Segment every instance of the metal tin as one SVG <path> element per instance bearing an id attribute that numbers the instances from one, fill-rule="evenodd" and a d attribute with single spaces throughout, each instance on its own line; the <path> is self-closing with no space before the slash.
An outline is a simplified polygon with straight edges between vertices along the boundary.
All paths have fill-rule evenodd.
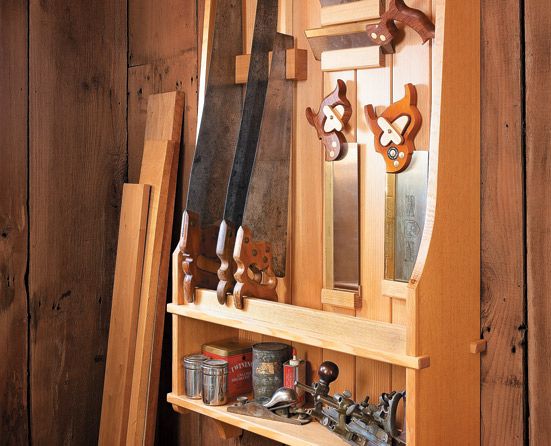
<path id="1" fill-rule="evenodd" d="M 195 354 L 184 357 L 183 361 L 185 380 L 185 392 L 188 397 L 194 399 L 200 399 L 202 396 L 202 364 L 204 361 L 210 359 L 206 356 L 201 354 Z"/>
<path id="2" fill-rule="evenodd" d="M 204 404 L 214 406 L 219 406 L 227 403 L 228 366 L 228 362 L 223 360 L 210 359 L 203 362 L 202 366 L 203 384 L 202 395 Z"/>
<path id="3" fill-rule="evenodd" d="M 274 393 L 278 389 L 283 386 L 283 364 L 291 358 L 291 346 L 281 343 L 267 342 L 269 343 L 260 343 L 253 345 L 253 392 L 255 400 L 260 402 L 268 400 Z"/>
<path id="4" fill-rule="evenodd" d="M 228 399 L 233 399 L 239 396 L 249 394 L 252 390 L 252 344 L 238 340 L 232 339 L 203 345 L 202 350 L 205 355 L 213 359 L 221 359 L 228 362 Z"/>

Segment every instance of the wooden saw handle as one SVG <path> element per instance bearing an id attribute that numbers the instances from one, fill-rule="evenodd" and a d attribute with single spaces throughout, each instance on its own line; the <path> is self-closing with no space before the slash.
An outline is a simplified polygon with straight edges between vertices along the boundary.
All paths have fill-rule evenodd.
<path id="1" fill-rule="evenodd" d="M 346 139 L 342 131 L 334 130 L 327 133 L 324 128 L 328 118 L 324 110 L 327 106 L 331 111 L 340 105 L 343 109 L 342 116 L 339 116 L 341 126 L 344 130 L 350 119 L 352 114 L 352 106 L 346 96 L 346 83 L 342 80 L 338 78 L 335 90 L 324 99 L 321 104 L 318 112 L 316 114 L 309 106 L 306 110 L 306 117 L 308 121 L 315 129 L 324 147 L 326 161 L 336 161 L 340 159 L 344 156 L 343 145 L 346 144 Z M 332 119 L 336 114 L 331 116 Z"/>
<path id="2" fill-rule="evenodd" d="M 221 222 L 218 237 L 216 248 L 216 253 L 221 263 L 217 273 L 219 281 L 217 288 L 217 297 L 220 304 L 225 305 L 227 298 L 227 294 L 231 292 L 235 283 L 234 274 L 236 270 L 236 265 L 232 255 L 234 247 L 236 233 L 236 229 L 234 225 L 224 220 Z"/>
<path id="3" fill-rule="evenodd" d="M 218 234 L 218 225 L 213 225 L 202 228 L 200 216 L 194 212 L 187 210 L 183 214 L 181 236 L 179 244 L 179 248 L 182 254 L 182 269 L 184 274 L 183 285 L 184 297 L 187 303 L 192 303 L 195 299 L 195 289 L 199 287 L 211 289 L 215 289 L 218 283 L 216 272 L 218 265 L 215 252 L 216 235 Z"/>
<path id="4" fill-rule="evenodd" d="M 234 303 L 236 308 L 242 309 L 245 296 L 249 297 L 260 298 L 274 301 L 278 300 L 276 288 L 277 286 L 277 279 L 273 267 L 273 260 L 271 247 L 270 243 L 263 241 L 254 241 L 252 237 L 252 231 L 246 226 L 241 226 L 237 232 L 234 251 L 234 259 L 237 265 L 237 270 L 235 274 L 236 283 L 234 289 Z"/>
<path id="5" fill-rule="evenodd" d="M 368 25 L 366 30 L 371 40 L 376 44 L 382 46 L 390 44 L 394 39 L 398 32 L 395 21 L 401 22 L 412 28 L 420 35 L 424 43 L 435 37 L 435 27 L 431 20 L 420 10 L 408 7 L 403 0 L 391 0 L 387 10 L 381 17 L 380 23 L 373 25 Z"/>

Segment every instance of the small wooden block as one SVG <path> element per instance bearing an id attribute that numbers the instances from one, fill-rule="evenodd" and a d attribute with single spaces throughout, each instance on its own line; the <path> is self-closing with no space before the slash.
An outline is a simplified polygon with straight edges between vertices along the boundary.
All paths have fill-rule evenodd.
<path id="1" fill-rule="evenodd" d="M 239 437 L 243 434 L 243 430 L 236 426 L 232 425 L 213 419 L 214 422 L 217 428 L 218 434 L 221 439 L 226 440 Z"/>
<path id="2" fill-rule="evenodd" d="M 478 354 L 486 351 L 487 347 L 487 341 L 483 339 L 471 342 L 470 347 L 470 352 L 473 354 Z"/>
<path id="3" fill-rule="evenodd" d="M 382 291 L 382 295 L 389 298 L 400 299 L 406 300 L 408 292 L 408 284 L 405 282 L 400 282 L 389 280 L 383 280 L 381 287 Z"/>
<path id="4" fill-rule="evenodd" d="M 361 308 L 361 298 L 358 292 L 330 289 L 322 289 L 321 294 L 321 303 L 323 304 L 330 305 L 336 307 L 350 309 L 357 309 Z"/>
<path id="5" fill-rule="evenodd" d="M 324 26 L 362 21 L 379 18 L 382 12 L 382 2 L 379 0 L 363 0 L 353 2 L 322 7 L 320 13 L 321 25 Z"/>
<path id="6" fill-rule="evenodd" d="M 308 63 L 307 50 L 303 49 L 292 48 L 287 50 L 286 55 L 286 79 L 291 80 L 302 81 L 307 80 L 307 75 Z"/>
<path id="7" fill-rule="evenodd" d="M 302 81 L 307 79 L 307 71 L 308 63 L 307 50 L 292 48 L 286 50 L 286 79 L 291 80 Z M 235 71 L 235 84 L 246 84 L 248 79 L 248 75 L 250 60 L 250 54 L 246 54 L 236 56 Z M 271 62 L 271 53 L 270 51 L 269 56 Z"/>
<path id="8" fill-rule="evenodd" d="M 321 70 L 325 72 L 328 71 L 341 71 L 355 69 L 376 68 L 384 66 L 384 57 L 379 46 L 372 46 L 370 47 L 353 48 L 340 50 L 326 51 L 321 54 Z"/>

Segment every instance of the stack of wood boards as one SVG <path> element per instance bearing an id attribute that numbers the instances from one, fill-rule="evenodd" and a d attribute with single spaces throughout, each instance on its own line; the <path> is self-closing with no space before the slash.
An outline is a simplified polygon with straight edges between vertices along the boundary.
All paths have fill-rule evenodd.
<path id="1" fill-rule="evenodd" d="M 139 184 L 124 184 L 122 201 L 108 348 L 99 439 L 101 446 L 153 444 L 154 436 L 162 343 L 176 182 L 184 103 L 184 95 L 180 91 L 149 96 L 144 148 Z"/>

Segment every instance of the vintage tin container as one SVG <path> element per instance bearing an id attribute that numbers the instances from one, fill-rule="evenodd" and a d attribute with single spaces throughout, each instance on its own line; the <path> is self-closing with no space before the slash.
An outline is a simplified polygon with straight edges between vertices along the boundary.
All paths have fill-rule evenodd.
<path id="1" fill-rule="evenodd" d="M 203 354 L 213 359 L 220 359 L 228 362 L 228 396 L 230 400 L 250 393 L 252 389 L 252 344 L 233 339 L 223 341 L 205 344 L 202 348 Z"/>
<path id="2" fill-rule="evenodd" d="M 253 345 L 253 392 L 255 400 L 262 402 L 268 400 L 276 390 L 283 386 L 283 364 L 290 359 L 291 353 L 291 346 L 281 343 L 270 342 L 266 343 L 260 343 Z"/>
<path id="3" fill-rule="evenodd" d="M 206 356 L 201 354 L 192 354 L 184 357 L 183 361 L 185 382 L 185 393 L 190 398 L 197 399 L 201 399 L 202 395 L 202 364 L 204 361 L 210 359 Z"/>
<path id="4" fill-rule="evenodd" d="M 295 385 L 296 382 L 305 383 L 306 368 L 306 364 L 305 360 L 297 359 L 296 352 L 293 348 L 293 355 L 291 359 L 284 364 L 284 387 L 296 390 L 298 398 L 297 407 L 303 407 L 305 400 L 305 391 L 301 388 L 297 388 Z"/>
<path id="5" fill-rule="evenodd" d="M 226 404 L 228 400 L 227 395 L 228 373 L 228 361 L 212 359 L 208 359 L 202 363 L 202 376 L 203 384 L 202 393 L 203 403 L 207 405 L 218 406 Z"/>

